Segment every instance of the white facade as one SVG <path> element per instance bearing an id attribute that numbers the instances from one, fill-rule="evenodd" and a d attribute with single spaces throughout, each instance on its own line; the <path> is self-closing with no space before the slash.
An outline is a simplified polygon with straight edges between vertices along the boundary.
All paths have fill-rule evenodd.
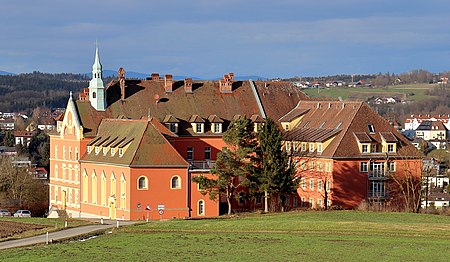
<path id="1" fill-rule="evenodd" d="M 92 78 L 89 84 L 89 100 L 92 106 L 98 111 L 106 111 L 106 94 L 104 86 L 102 79 L 102 66 L 100 62 L 99 55 L 99 51 L 97 46 L 96 48 L 95 60 L 92 69 Z"/>

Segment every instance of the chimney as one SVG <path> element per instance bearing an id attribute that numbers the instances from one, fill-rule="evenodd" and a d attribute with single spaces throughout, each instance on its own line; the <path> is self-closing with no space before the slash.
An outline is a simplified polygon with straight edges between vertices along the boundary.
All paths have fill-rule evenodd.
<path id="1" fill-rule="evenodd" d="M 173 76 L 170 74 L 165 74 L 164 77 L 164 84 L 165 92 L 172 92 L 173 90 L 172 91 L 173 80 Z"/>
<path id="2" fill-rule="evenodd" d="M 159 79 L 159 74 L 157 73 L 152 73 L 151 76 L 151 80 L 156 81 L 160 80 Z"/>
<path id="3" fill-rule="evenodd" d="M 124 101 L 125 99 L 125 71 L 121 66 L 118 71 L 118 78 L 120 86 L 121 94 L 121 101 Z"/>
<path id="4" fill-rule="evenodd" d="M 192 78 L 185 78 L 184 83 L 184 89 L 186 93 L 192 93 Z"/>
<path id="5" fill-rule="evenodd" d="M 232 93 L 232 86 L 234 79 L 234 73 L 229 73 L 228 75 L 224 75 L 223 79 L 219 80 L 219 85 L 220 93 Z"/>

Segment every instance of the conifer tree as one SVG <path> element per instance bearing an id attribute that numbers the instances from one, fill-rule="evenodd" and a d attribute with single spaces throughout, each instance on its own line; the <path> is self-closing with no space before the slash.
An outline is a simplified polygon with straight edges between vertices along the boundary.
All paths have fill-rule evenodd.
<path id="1" fill-rule="evenodd" d="M 212 170 L 213 177 L 209 178 L 202 175 L 193 177 L 193 181 L 198 183 L 204 194 L 209 194 L 211 199 L 216 199 L 219 194 L 223 194 L 226 196 L 228 208 L 228 214 L 232 214 L 232 201 L 235 196 L 236 189 L 242 186 L 248 187 L 253 180 L 251 171 L 253 163 L 251 159 L 257 145 L 257 141 L 253 129 L 253 124 L 251 120 L 247 118 L 243 118 L 231 123 L 228 129 L 224 134 L 223 139 L 227 145 L 222 151 L 218 153 L 215 167 Z"/>
<path id="2" fill-rule="evenodd" d="M 260 145 L 260 151 L 262 163 L 261 170 L 261 175 L 259 180 L 260 184 L 260 190 L 264 192 L 265 196 L 265 212 L 268 212 L 268 199 L 269 195 L 277 196 L 283 212 L 284 211 L 287 197 L 289 195 L 297 190 L 298 184 L 297 180 L 295 176 L 296 170 L 295 165 L 285 151 L 282 150 L 282 135 L 281 131 L 273 120 L 267 118 L 258 137 Z"/>

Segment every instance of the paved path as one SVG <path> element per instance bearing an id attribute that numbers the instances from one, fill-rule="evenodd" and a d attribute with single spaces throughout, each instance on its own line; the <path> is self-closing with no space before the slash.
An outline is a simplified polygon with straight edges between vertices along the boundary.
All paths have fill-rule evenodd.
<path id="1" fill-rule="evenodd" d="M 95 225 L 90 225 L 71 228 L 49 233 L 49 240 L 60 240 L 69 238 L 84 234 L 91 233 L 96 231 L 105 230 L 116 226 L 116 221 L 106 221 L 103 225 L 99 224 Z M 41 234 L 43 235 L 39 235 L 27 238 L 5 241 L 0 243 L 0 250 L 4 249 L 27 246 L 37 244 L 46 243 L 46 234 Z M 119 224 L 122 225 L 130 225 L 136 222 L 132 222 L 126 221 L 124 222 L 120 221 Z"/>

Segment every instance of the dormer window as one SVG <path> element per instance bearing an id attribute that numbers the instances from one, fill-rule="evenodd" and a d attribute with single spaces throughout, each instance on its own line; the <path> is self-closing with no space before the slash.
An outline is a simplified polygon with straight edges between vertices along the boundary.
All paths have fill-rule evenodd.
<path id="1" fill-rule="evenodd" d="M 100 149 L 99 148 L 98 146 L 95 146 L 95 154 L 98 154 Z"/>
<path id="2" fill-rule="evenodd" d="M 88 154 L 90 154 L 92 150 L 91 146 L 88 146 L 87 149 Z"/>
<path id="3" fill-rule="evenodd" d="M 123 148 L 119 148 L 118 151 L 119 157 L 122 157 L 123 155 Z"/>
<path id="4" fill-rule="evenodd" d="M 317 151 L 318 153 L 322 153 L 322 143 L 318 143 L 317 146 Z"/>
<path id="5" fill-rule="evenodd" d="M 105 146 L 103 149 L 103 155 L 106 155 L 108 150 Z"/>
<path id="6" fill-rule="evenodd" d="M 169 123 L 169 130 L 174 133 L 177 133 L 177 126 L 178 128 L 177 123 Z"/>
<path id="7" fill-rule="evenodd" d="M 115 148 L 111 148 L 111 156 L 114 156 L 115 154 Z"/>
<path id="8" fill-rule="evenodd" d="M 307 144 L 304 142 L 302 143 L 302 147 L 301 151 L 306 151 Z"/>
<path id="9" fill-rule="evenodd" d="M 364 153 L 369 153 L 369 145 L 367 144 L 362 144 L 361 148 L 361 152 Z"/>
<path id="10" fill-rule="evenodd" d="M 201 123 L 196 123 L 195 126 L 196 126 L 195 128 L 195 132 L 198 133 L 203 133 L 203 124 Z"/>
<path id="11" fill-rule="evenodd" d="M 314 152 L 315 149 L 314 144 L 315 143 L 309 143 L 309 152 Z"/>
<path id="12" fill-rule="evenodd" d="M 395 152 L 395 148 L 394 144 L 390 143 L 387 145 L 388 152 L 391 153 Z"/>
<path id="13" fill-rule="evenodd" d="M 222 124 L 220 123 L 213 123 L 213 132 L 216 133 L 221 133 L 222 131 Z"/>

